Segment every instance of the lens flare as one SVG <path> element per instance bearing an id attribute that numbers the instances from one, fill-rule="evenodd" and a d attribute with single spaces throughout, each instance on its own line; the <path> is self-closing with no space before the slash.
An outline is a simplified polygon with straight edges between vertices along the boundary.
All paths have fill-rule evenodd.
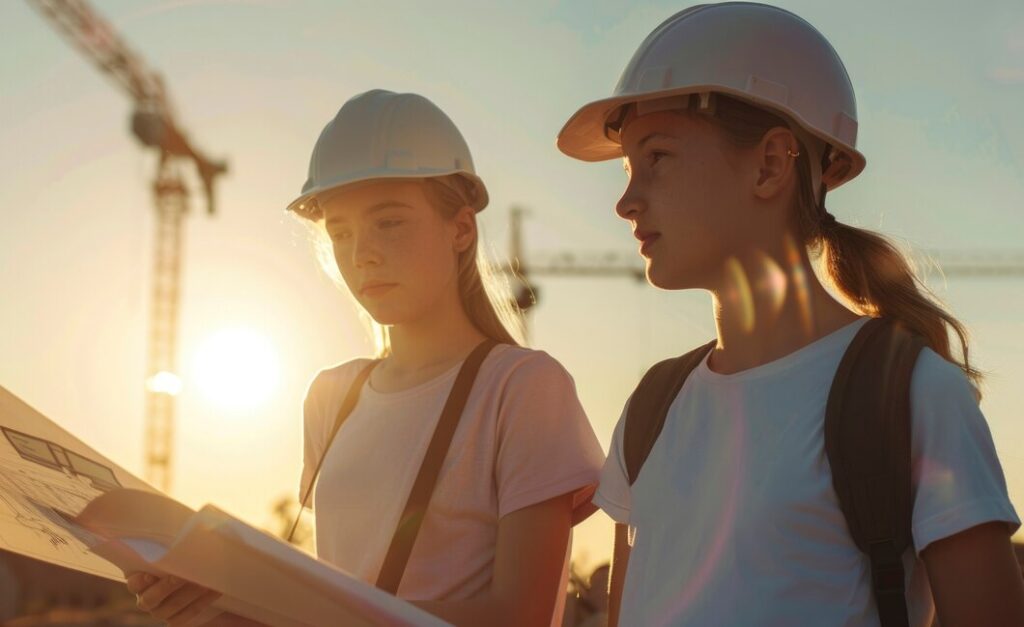
<path id="1" fill-rule="evenodd" d="M 795 295 L 799 311 L 802 330 L 807 338 L 814 338 L 814 314 L 810 298 L 809 281 L 801 261 L 801 254 L 792 237 L 787 235 L 785 241 L 789 280 Z"/>
<path id="2" fill-rule="evenodd" d="M 165 371 L 160 371 L 153 375 L 147 380 L 146 385 L 147 389 L 152 392 L 166 394 L 170 396 L 177 396 L 180 392 L 182 388 L 182 383 L 180 378 L 173 373 Z"/>
<path id="3" fill-rule="evenodd" d="M 746 273 L 741 264 L 736 258 L 730 257 L 726 262 L 726 274 L 729 281 L 725 296 L 733 306 L 738 308 L 742 329 L 747 333 L 753 332 L 755 317 L 753 294 Z"/>
<path id="4" fill-rule="evenodd" d="M 765 302 L 773 319 L 780 313 L 785 303 L 789 282 L 783 269 L 772 257 L 762 252 L 757 255 L 757 279 L 755 283 L 755 293 L 757 297 L 757 302 Z"/>

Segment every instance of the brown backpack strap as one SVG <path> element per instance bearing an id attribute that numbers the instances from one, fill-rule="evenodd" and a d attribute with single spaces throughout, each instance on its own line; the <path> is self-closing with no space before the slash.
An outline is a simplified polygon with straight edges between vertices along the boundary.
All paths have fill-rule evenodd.
<path id="1" fill-rule="evenodd" d="M 689 375 L 716 346 L 718 340 L 714 340 L 682 356 L 662 361 L 651 367 L 643 377 L 630 398 L 624 425 L 623 444 L 625 462 L 630 486 L 635 482 L 662 429 L 669 409 Z"/>
<path id="2" fill-rule="evenodd" d="M 825 421 L 825 447 L 836 492 L 851 535 L 856 545 L 870 560 L 874 595 L 882 627 L 906 627 L 908 623 L 902 554 L 912 543 L 911 434 L 910 384 L 916 360 L 925 343 L 921 337 L 908 332 L 890 320 L 877 318 L 864 324 L 852 341 L 838 367 L 828 399 Z"/>
<path id="3" fill-rule="evenodd" d="M 319 474 L 325 458 L 336 435 L 342 424 L 348 417 L 359 400 L 360 392 L 370 374 L 380 361 L 374 360 L 366 366 L 358 373 L 350 386 L 346 395 L 340 407 L 323 453 L 320 458 L 310 482 L 306 489 L 300 504 L 300 508 L 287 537 L 287 542 L 291 542 L 304 508 L 307 506 L 308 500 Z"/>
<path id="4" fill-rule="evenodd" d="M 396 594 L 452 440 L 482 362 L 496 345 L 496 341 L 488 339 L 481 343 L 466 359 L 460 369 L 427 449 L 426 453 L 396 529 L 376 583 L 377 587 L 392 594 Z"/>

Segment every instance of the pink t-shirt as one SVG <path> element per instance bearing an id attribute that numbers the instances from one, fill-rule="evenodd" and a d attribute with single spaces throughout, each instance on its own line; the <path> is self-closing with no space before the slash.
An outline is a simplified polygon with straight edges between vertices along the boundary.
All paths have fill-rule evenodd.
<path id="1" fill-rule="evenodd" d="M 569 492 L 574 493 L 574 506 L 586 507 L 597 485 L 604 455 L 579 402 L 572 378 L 557 361 L 544 352 L 499 344 L 483 362 L 445 461 L 397 595 L 408 600 L 457 600 L 471 598 L 487 589 L 491 580 L 499 520 L 507 514 Z M 381 393 L 365 384 L 360 399 L 328 450 L 312 499 L 316 517 L 317 556 L 368 582 L 375 582 L 400 515 L 458 371 L 458 366 L 433 380 L 397 393 Z M 305 452 L 300 494 L 305 493 L 350 383 L 369 360 L 359 359 L 320 372 L 311 385 L 305 402 Z"/>

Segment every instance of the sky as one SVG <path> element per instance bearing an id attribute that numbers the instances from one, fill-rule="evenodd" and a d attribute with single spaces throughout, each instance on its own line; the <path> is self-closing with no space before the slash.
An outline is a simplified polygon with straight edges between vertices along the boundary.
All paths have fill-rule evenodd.
<path id="1" fill-rule="evenodd" d="M 316 371 L 371 351 L 348 296 L 338 291 L 316 264 L 307 228 L 283 211 L 305 180 L 310 152 L 320 130 L 347 98 L 374 87 L 423 93 L 444 109 L 465 134 L 492 201 L 480 216 L 483 232 L 499 256 L 507 250 L 509 207 L 525 207 L 525 254 L 636 252 L 631 233 L 612 209 L 626 181 L 619 162 L 587 164 L 563 157 L 553 145 L 558 129 L 581 104 L 610 94 L 626 62 L 647 33 L 686 3 L 609 1 L 433 2 L 379 2 L 268 0 L 93 1 L 94 5 L 147 63 L 163 75 L 180 122 L 196 145 L 231 169 L 217 184 L 218 215 L 208 218 L 196 179 L 184 240 L 179 358 L 182 381 L 174 439 L 173 496 L 194 507 L 211 502 L 258 525 L 272 525 L 271 502 L 295 492 L 301 461 L 301 401 Z M 129 134 L 130 100 L 53 30 L 28 3 L 11 0 L 0 6 L 0 383 L 128 469 L 143 475 L 144 378 L 154 216 L 150 188 L 156 161 Z M 812 22 L 836 47 L 857 89 L 860 149 L 869 159 L 866 172 L 828 197 L 829 209 L 842 221 L 882 231 L 913 251 L 972 251 L 995 254 L 1024 248 L 1024 5 L 1015 0 L 864 2 L 803 0 L 778 3 Z M 647 365 L 707 341 L 715 331 L 706 293 L 670 293 L 627 279 L 538 279 L 540 303 L 530 316 L 531 346 L 550 352 L 569 369 L 602 445 L 606 448 L 623 403 Z M 1024 279 L 948 278 L 931 273 L 928 283 L 973 332 L 975 359 L 989 375 L 983 403 L 1014 501 L 1024 502 L 1024 385 Z M 227 347 L 243 347 L 253 363 L 270 363 L 243 403 L 218 401 L 207 364 Z M 611 524 L 600 514 L 577 529 L 576 560 L 591 566 L 610 555 Z"/>

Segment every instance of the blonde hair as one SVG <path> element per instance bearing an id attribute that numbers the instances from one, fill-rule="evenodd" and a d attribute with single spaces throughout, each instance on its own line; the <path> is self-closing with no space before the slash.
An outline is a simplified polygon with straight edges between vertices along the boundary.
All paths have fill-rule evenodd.
<path id="1" fill-rule="evenodd" d="M 808 149 L 802 147 L 797 162 L 799 186 L 795 204 L 798 235 L 811 252 L 821 257 L 828 280 L 862 314 L 895 320 L 910 331 L 923 337 L 930 348 L 945 359 L 958 365 L 978 389 L 983 375 L 969 362 L 969 339 L 966 327 L 942 306 L 917 276 L 911 263 L 892 242 L 878 233 L 830 220 L 823 206 L 816 201 L 812 183 Z M 714 114 L 706 118 L 722 131 L 734 145 L 753 146 L 773 127 L 790 128 L 784 117 L 727 96 L 718 95 Z M 952 352 L 950 331 L 956 337 L 960 350 L 960 359 Z"/>
<path id="2" fill-rule="evenodd" d="M 483 335 L 500 343 L 519 345 L 524 344 L 525 328 L 522 312 L 515 303 L 507 276 L 492 263 L 480 244 L 479 224 L 477 227 L 477 236 L 469 247 L 459 255 L 457 262 L 457 282 L 461 304 L 470 321 Z M 470 205 L 472 187 L 470 182 L 457 174 L 443 177 L 423 179 L 423 189 L 428 202 L 445 219 L 452 219 L 461 208 Z M 322 220 L 315 222 L 315 251 L 320 265 L 338 286 L 345 286 L 334 257 L 332 245 Z M 384 358 L 391 352 L 389 328 L 377 322 L 356 302 L 360 315 L 372 338 L 377 358 Z"/>

